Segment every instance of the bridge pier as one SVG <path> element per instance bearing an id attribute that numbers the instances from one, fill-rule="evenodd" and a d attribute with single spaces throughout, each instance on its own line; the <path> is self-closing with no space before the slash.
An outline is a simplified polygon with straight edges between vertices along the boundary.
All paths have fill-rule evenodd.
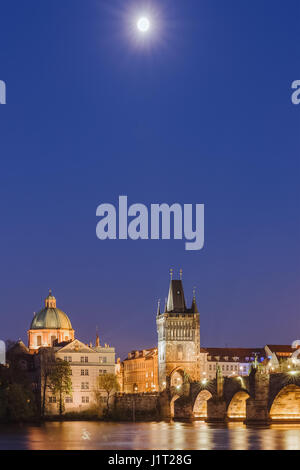
<path id="1" fill-rule="evenodd" d="M 186 396 L 183 395 L 174 402 L 174 418 L 190 420 L 194 418 L 193 409 L 193 405 L 190 399 L 190 397 Z"/>
<path id="2" fill-rule="evenodd" d="M 165 419 L 170 419 L 171 417 L 171 411 L 170 402 L 171 400 L 169 392 L 165 390 L 159 394 L 159 397 L 158 402 L 160 418 L 164 420 Z"/>
<path id="3" fill-rule="evenodd" d="M 206 422 L 221 422 L 225 423 L 227 420 L 227 410 L 226 403 L 225 399 L 218 397 L 211 397 L 207 402 L 207 417 Z"/>
<path id="4" fill-rule="evenodd" d="M 250 376 L 250 385 L 251 395 L 246 401 L 246 418 L 245 423 L 250 424 L 266 424 L 270 422 L 269 411 L 268 407 L 269 393 L 269 386 L 270 378 L 269 374 L 258 370 L 254 370 Z"/>

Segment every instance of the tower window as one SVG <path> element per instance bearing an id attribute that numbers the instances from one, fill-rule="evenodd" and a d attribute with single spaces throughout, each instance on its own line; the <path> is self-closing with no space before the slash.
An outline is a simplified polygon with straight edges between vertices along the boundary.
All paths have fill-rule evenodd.
<path id="1" fill-rule="evenodd" d="M 177 356 L 178 360 L 182 360 L 183 358 L 183 349 L 182 345 L 178 345 L 177 348 Z"/>
<path id="2" fill-rule="evenodd" d="M 37 346 L 41 346 L 41 336 L 37 336 Z"/>

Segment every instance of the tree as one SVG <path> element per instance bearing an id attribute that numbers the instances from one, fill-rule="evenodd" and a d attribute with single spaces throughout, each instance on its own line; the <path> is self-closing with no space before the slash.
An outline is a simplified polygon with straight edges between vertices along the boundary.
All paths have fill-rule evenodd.
<path id="1" fill-rule="evenodd" d="M 97 380 L 96 398 L 97 397 L 99 401 L 99 399 L 101 395 L 101 391 L 105 391 L 106 393 L 106 412 L 108 415 L 109 411 L 109 401 L 112 394 L 118 391 L 119 391 L 120 386 L 116 375 L 112 373 L 107 373 L 109 374 L 104 374 L 99 376 Z"/>
<path id="2" fill-rule="evenodd" d="M 42 398 L 41 403 L 41 414 L 43 417 L 45 412 L 46 394 L 48 387 L 49 377 L 55 364 L 55 360 L 53 350 L 48 348 L 41 348 L 39 352 L 40 363 L 41 385 Z"/>
<path id="3" fill-rule="evenodd" d="M 51 368 L 48 378 L 49 382 L 48 387 L 53 394 L 58 397 L 59 409 L 59 415 L 62 415 L 64 410 L 64 401 L 65 395 L 71 394 L 72 390 L 71 372 L 71 368 L 69 363 L 58 358 Z"/>
<path id="4" fill-rule="evenodd" d="M 37 419 L 37 409 L 35 396 L 30 383 L 27 378 L 23 373 L 23 372 L 16 368 L 14 364 L 11 364 L 10 367 L 0 365 L 0 421 L 9 422 L 31 421 Z"/>

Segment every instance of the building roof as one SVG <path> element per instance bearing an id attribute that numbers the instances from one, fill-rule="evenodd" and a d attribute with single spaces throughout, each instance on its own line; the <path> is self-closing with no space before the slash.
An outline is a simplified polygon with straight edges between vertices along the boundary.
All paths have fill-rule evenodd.
<path id="1" fill-rule="evenodd" d="M 177 314 L 190 314 L 199 313 L 196 302 L 195 291 L 193 295 L 193 299 L 191 308 L 187 308 L 186 305 L 184 291 L 183 287 L 182 280 L 175 279 L 171 279 L 169 287 L 168 297 L 165 306 L 164 313 Z M 159 302 L 157 311 L 157 315 L 161 315 L 160 308 L 160 302 Z"/>
<path id="2" fill-rule="evenodd" d="M 31 323 L 30 329 L 72 329 L 71 323 L 66 313 L 61 310 L 57 308 L 44 308 L 39 312 L 35 315 Z"/>
<path id="3" fill-rule="evenodd" d="M 19 340 L 11 346 L 7 351 L 7 354 L 19 355 L 22 354 L 30 354 L 30 352 L 29 350 L 23 342 L 22 340 Z"/>
<path id="4" fill-rule="evenodd" d="M 141 350 L 135 350 L 131 351 L 128 355 L 123 361 L 129 361 L 131 360 L 144 358 L 145 360 L 148 359 L 152 358 L 156 353 L 157 355 L 157 347 L 155 347 L 153 348 Z"/>
<path id="5" fill-rule="evenodd" d="M 94 353 L 95 351 L 90 347 L 77 339 L 74 340 L 66 344 L 62 343 L 63 345 L 58 344 L 55 348 L 57 352 L 72 353 L 76 352 L 81 353 Z"/>
<path id="6" fill-rule="evenodd" d="M 292 354 L 295 350 L 297 348 L 294 348 L 290 345 L 269 345 L 269 344 L 265 346 L 267 346 L 271 352 L 278 353 L 290 353 Z"/>
<path id="7" fill-rule="evenodd" d="M 171 280 L 170 284 L 169 289 L 167 304 L 166 308 L 168 313 L 174 312 L 178 313 L 182 313 L 186 312 L 187 308 L 186 307 L 183 287 L 182 282 L 181 280 Z"/>
<path id="8" fill-rule="evenodd" d="M 264 348 L 201 348 L 201 352 L 209 354 L 208 355 L 207 361 L 222 362 L 231 361 L 242 362 L 246 362 L 253 361 L 256 355 L 260 359 L 265 358 L 266 354 Z"/>

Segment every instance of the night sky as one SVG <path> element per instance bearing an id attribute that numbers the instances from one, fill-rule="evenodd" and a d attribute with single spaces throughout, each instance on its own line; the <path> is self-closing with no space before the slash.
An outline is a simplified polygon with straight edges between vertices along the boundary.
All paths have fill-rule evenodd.
<path id="1" fill-rule="evenodd" d="M 156 344 L 155 316 L 158 299 L 167 295 L 171 266 L 177 278 L 181 267 L 188 305 L 195 285 L 200 316 L 202 346 L 262 346 L 268 343 L 289 344 L 300 335 L 300 236 L 299 205 L 300 107 L 291 104 L 291 82 L 299 78 L 300 0 L 225 0 L 154 0 L 149 2 L 125 0 L 1 0 L 0 5 L 0 78 L 7 84 L 7 105 L 0 105 L 0 175 L 1 247 L 0 270 L 1 292 L 1 339 L 26 339 L 33 312 L 41 309 L 49 288 L 53 289 L 59 307 L 69 315 L 77 337 L 84 341 L 94 340 L 97 325 L 101 342 L 113 344 L 122 358 L 131 349 L 151 347 Z M 128 195 L 129 203 L 205 203 L 205 245 L 202 251 L 184 251 L 184 241 L 100 240 L 96 238 L 96 207 L 105 202 L 117 204 L 118 195 Z M 142 41 L 134 26 L 137 15 L 149 11 L 154 27 Z"/>

